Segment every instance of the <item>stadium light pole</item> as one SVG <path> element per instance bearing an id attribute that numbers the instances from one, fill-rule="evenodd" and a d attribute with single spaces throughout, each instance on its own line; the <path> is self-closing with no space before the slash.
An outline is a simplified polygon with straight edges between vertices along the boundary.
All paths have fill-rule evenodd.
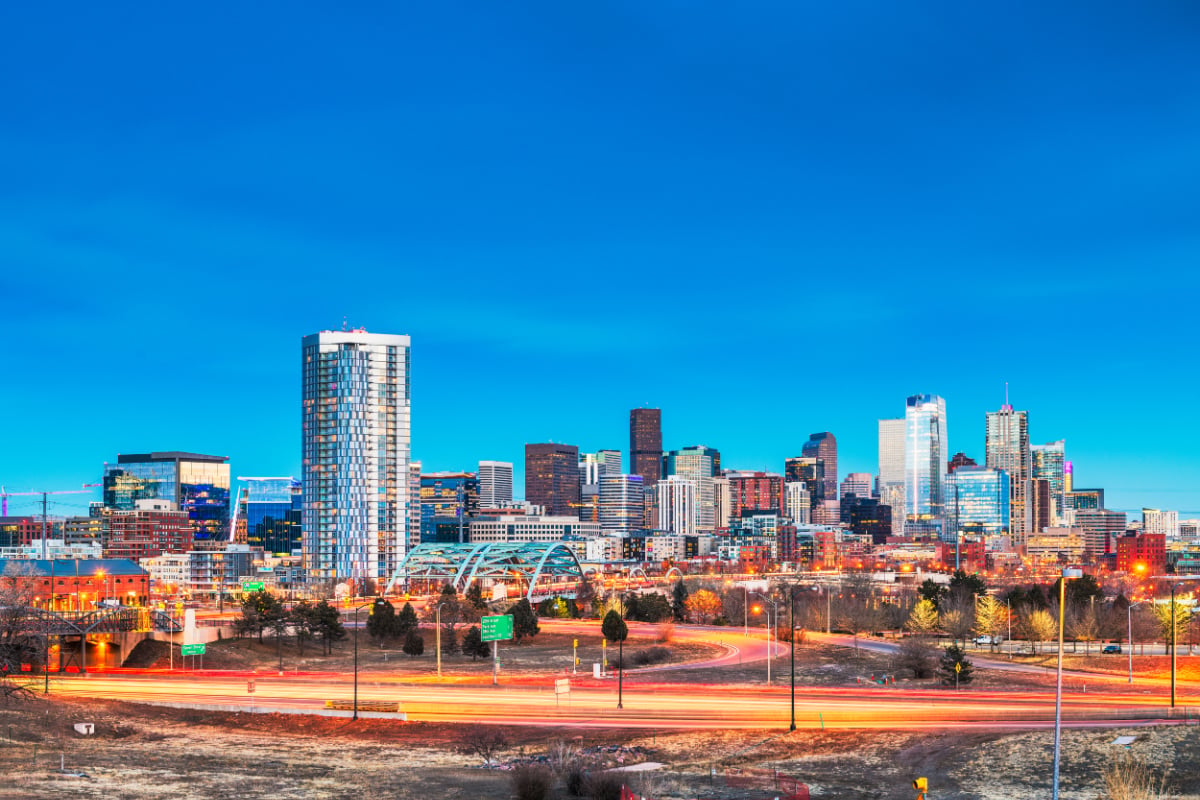
<path id="1" fill-rule="evenodd" d="M 1066 582 L 1070 579 L 1076 579 L 1082 576 L 1082 570 L 1077 568 L 1064 567 L 1059 581 L 1060 585 L 1057 673 L 1055 715 L 1052 800 L 1059 800 L 1060 759 L 1061 745 L 1062 672 L 1063 656 L 1063 633 L 1065 618 L 1065 592 Z"/>

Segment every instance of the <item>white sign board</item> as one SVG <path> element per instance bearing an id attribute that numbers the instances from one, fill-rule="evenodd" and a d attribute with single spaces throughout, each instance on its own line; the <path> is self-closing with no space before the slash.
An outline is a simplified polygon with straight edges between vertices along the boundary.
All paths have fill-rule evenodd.
<path id="1" fill-rule="evenodd" d="M 555 680 L 555 694 L 565 694 L 569 693 L 570 687 L 570 681 L 566 678 L 563 678 Z"/>

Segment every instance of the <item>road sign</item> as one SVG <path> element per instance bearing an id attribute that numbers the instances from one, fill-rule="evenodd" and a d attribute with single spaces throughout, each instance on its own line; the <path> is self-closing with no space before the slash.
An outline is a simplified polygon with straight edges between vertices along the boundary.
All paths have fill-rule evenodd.
<path id="1" fill-rule="evenodd" d="M 961 662 L 956 662 L 955 665 L 955 671 L 956 673 L 960 673 L 962 669 L 962 665 Z"/>
<path id="2" fill-rule="evenodd" d="M 181 654 L 184 656 L 188 656 L 205 655 L 206 645 L 203 643 L 198 643 L 196 644 L 186 644 L 181 646 Z"/>
<path id="3" fill-rule="evenodd" d="M 567 694 L 570 690 L 570 680 L 566 678 L 555 679 L 555 694 Z"/>
<path id="4" fill-rule="evenodd" d="M 243 592 L 258 592 L 264 590 L 264 581 L 248 581 L 241 584 Z"/>
<path id="5" fill-rule="evenodd" d="M 481 640 L 485 642 L 508 640 L 513 639 L 513 617 L 509 615 L 482 616 L 481 625 Z"/>
<path id="6" fill-rule="evenodd" d="M 248 694 L 253 694 L 255 691 L 255 682 L 253 679 L 249 679 L 247 685 L 247 690 Z"/>

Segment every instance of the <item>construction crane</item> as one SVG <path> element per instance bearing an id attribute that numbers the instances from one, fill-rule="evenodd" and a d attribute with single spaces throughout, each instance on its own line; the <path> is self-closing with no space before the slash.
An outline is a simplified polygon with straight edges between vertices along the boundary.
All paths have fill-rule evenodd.
<path id="1" fill-rule="evenodd" d="M 48 496 L 64 494 L 85 494 L 90 493 L 88 488 L 77 490 L 42 491 L 22 492 L 8 492 L 4 487 L 0 487 L 0 516 L 7 516 L 7 497 L 22 496 L 42 496 L 42 517 L 41 558 L 46 560 L 48 541 L 47 514 Z M 83 484 L 84 487 L 94 487 L 98 484 Z"/>

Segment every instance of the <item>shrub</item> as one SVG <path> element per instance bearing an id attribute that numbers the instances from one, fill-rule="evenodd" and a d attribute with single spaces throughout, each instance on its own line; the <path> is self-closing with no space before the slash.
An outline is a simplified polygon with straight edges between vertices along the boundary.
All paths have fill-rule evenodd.
<path id="1" fill-rule="evenodd" d="M 589 774 L 584 782 L 583 795 L 591 800 L 620 800 L 623 782 L 611 774 L 603 773 Z"/>
<path id="2" fill-rule="evenodd" d="M 1114 759 L 1103 771 L 1103 780 L 1107 796 L 1111 800 L 1159 800 L 1166 797 L 1164 778 L 1155 776 L 1145 763 L 1131 755 Z"/>
<path id="3" fill-rule="evenodd" d="M 554 775 L 549 769 L 540 765 L 523 765 L 515 768 L 511 774 L 512 786 L 517 800 L 547 800 L 554 785 Z"/>
<path id="4" fill-rule="evenodd" d="M 576 765 L 567 770 L 564 776 L 564 784 L 569 794 L 578 797 L 584 794 L 588 776 L 587 772 L 583 767 Z"/>
<path id="5" fill-rule="evenodd" d="M 668 623 L 660 626 L 655 641 L 660 644 L 665 644 L 669 643 L 673 640 L 674 628 L 673 624 Z"/>
<path id="6" fill-rule="evenodd" d="M 614 667 L 627 669 L 663 663 L 669 660 L 671 652 L 668 648 L 660 646 L 653 647 L 637 650 L 625 655 L 626 664 L 621 663 L 619 657 L 614 663 Z"/>

